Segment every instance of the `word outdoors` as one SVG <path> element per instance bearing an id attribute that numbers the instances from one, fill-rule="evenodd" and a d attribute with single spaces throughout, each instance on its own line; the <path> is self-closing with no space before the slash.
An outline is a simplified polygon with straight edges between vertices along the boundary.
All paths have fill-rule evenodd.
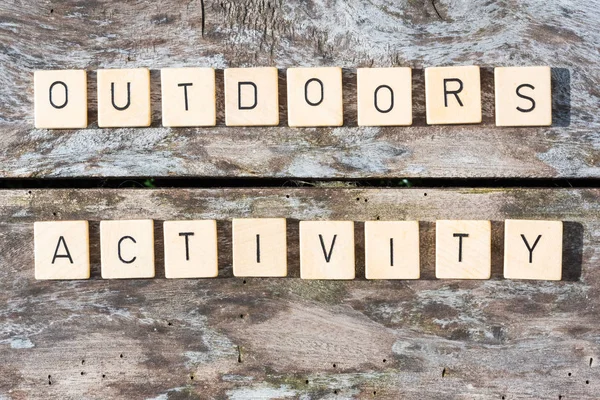
<path id="1" fill-rule="evenodd" d="M 562 273 L 562 245 L 563 227 L 561 221 L 523 220 L 506 220 L 504 243 L 504 278 L 516 279 L 560 280 Z M 436 277 L 442 279 L 489 279 L 491 274 L 491 222 L 484 220 L 437 220 L 436 225 Z M 354 221 L 300 221 L 299 228 L 300 273 L 302 279 L 355 279 L 355 252 Z M 266 218 L 262 219 L 232 219 L 232 244 L 233 274 L 238 277 L 287 277 L 287 241 L 286 218 Z M 365 273 L 367 279 L 420 279 L 419 226 L 418 221 L 368 221 L 364 223 L 365 245 Z M 88 221 L 46 221 L 34 223 L 35 279 L 89 279 L 90 273 Z M 101 274 L 104 279 L 151 278 L 155 277 L 154 240 L 154 222 L 150 220 L 100 221 Z M 217 224 L 215 220 L 164 221 L 164 265 L 166 278 L 209 278 L 218 276 Z"/>
<path id="2" fill-rule="evenodd" d="M 548 66 L 533 67 L 497 67 L 494 74 L 496 126 L 550 126 L 552 121 L 551 70 Z M 287 104 L 288 126 L 295 127 L 343 126 L 343 98 L 342 69 L 337 67 L 287 68 Z M 357 118 L 359 126 L 406 126 L 412 124 L 412 69 L 407 67 L 388 68 L 358 68 L 357 73 Z M 480 71 L 478 66 L 454 66 L 425 68 L 425 91 L 427 124 L 468 124 L 482 122 Z M 161 70 L 162 122 L 165 127 L 199 127 L 216 125 L 216 93 L 215 70 L 211 68 L 170 68 Z M 233 68 L 224 70 L 225 124 L 229 126 L 275 126 L 279 124 L 279 83 L 277 67 Z M 97 71 L 97 106 L 99 127 L 148 127 L 151 123 L 150 74 L 147 68 L 133 69 L 106 69 Z M 35 128 L 64 129 L 84 128 L 88 126 L 87 76 L 85 70 L 55 70 L 34 72 Z"/>

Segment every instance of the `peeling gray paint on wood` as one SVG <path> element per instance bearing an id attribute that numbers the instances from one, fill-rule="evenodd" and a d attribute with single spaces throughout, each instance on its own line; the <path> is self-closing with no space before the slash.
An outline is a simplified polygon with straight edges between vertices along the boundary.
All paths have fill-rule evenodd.
<path id="1" fill-rule="evenodd" d="M 203 20 L 201 1 L 125 2 L 107 1 L 22 2 L 11 0 L 0 3 L 0 177 L 112 177 L 160 176 L 321 178 L 422 177 L 600 177 L 599 129 L 600 85 L 597 18 L 597 2 L 542 1 L 518 2 L 506 0 L 476 4 L 457 0 L 392 2 L 381 0 L 370 1 L 205 1 Z M 500 128 L 493 125 L 493 67 L 508 65 L 549 65 L 553 67 L 554 103 L 554 127 L 545 128 Z M 284 69 L 288 67 L 332 65 L 344 67 L 345 127 L 339 128 L 292 129 L 285 126 L 287 120 Z M 160 123 L 159 68 L 182 66 L 209 66 L 218 68 L 218 126 L 214 128 L 182 129 L 163 128 Z M 429 127 L 425 124 L 422 68 L 427 66 L 481 64 L 484 114 L 482 125 Z M 356 126 L 356 66 L 413 66 L 414 70 L 414 127 L 361 128 Z M 223 126 L 222 68 L 266 65 L 280 67 L 281 126 L 268 128 L 240 128 Z M 90 129 L 67 131 L 33 130 L 33 70 L 79 68 L 89 70 Z M 120 67 L 151 67 L 153 115 L 152 128 L 97 129 L 95 69 Z"/>
<path id="2" fill-rule="evenodd" d="M 284 188 L 273 189 L 55 190 L 0 190 L 0 394 L 1 398 L 255 399 L 502 399 L 597 399 L 600 388 L 600 308 L 600 190 L 596 189 L 369 189 Z M 502 279 L 502 221 L 508 218 L 537 218 L 565 220 L 564 280 L 557 282 L 515 281 Z M 434 219 L 492 219 L 493 234 L 492 279 L 485 281 L 434 280 Z M 91 221 L 92 280 L 63 282 L 35 281 L 33 267 L 33 222 L 37 220 L 87 219 Z M 298 220 L 343 219 L 356 220 L 357 279 L 352 281 L 304 281 L 299 279 Z M 422 278 L 417 281 L 365 281 L 362 225 L 361 221 L 417 219 L 421 221 Z M 100 278 L 98 220 L 121 218 L 152 218 L 156 220 L 157 279 L 106 281 Z M 287 278 L 233 278 L 231 266 L 231 217 L 288 217 L 289 274 Z M 170 280 L 164 279 L 161 220 L 211 218 L 218 219 L 220 275 L 217 279 Z"/>

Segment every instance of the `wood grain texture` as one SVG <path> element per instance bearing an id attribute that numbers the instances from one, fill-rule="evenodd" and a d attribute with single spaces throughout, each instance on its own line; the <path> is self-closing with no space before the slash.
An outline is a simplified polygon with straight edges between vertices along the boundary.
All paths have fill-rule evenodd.
<path id="1" fill-rule="evenodd" d="M 597 399 L 600 392 L 600 268 L 600 189 L 529 190 L 525 189 L 472 190 L 362 189 L 285 189 L 55 190 L 0 190 L 0 397 L 8 399 L 57 398 L 198 399 L 502 399 Z M 302 281 L 299 277 L 298 250 L 298 221 L 317 219 L 360 220 L 421 219 L 422 279 L 417 281 L 365 281 L 362 224 L 356 223 L 357 279 L 352 281 Z M 112 281 L 99 279 L 98 220 L 124 217 L 164 220 L 217 218 L 219 224 L 220 278 L 204 280 L 164 280 L 161 223 L 156 223 L 157 279 Z M 502 280 L 502 222 L 506 218 L 535 218 L 565 220 L 564 280 L 556 282 Z M 492 279 L 488 281 L 442 281 L 434 279 L 434 219 L 492 219 Z M 33 221 L 90 219 L 92 280 L 65 283 L 33 280 Z M 239 217 L 289 217 L 289 278 L 233 278 L 231 266 L 231 218 Z"/>
<path id="2" fill-rule="evenodd" d="M 518 2 L 511 0 L 477 3 L 456 0 L 391 2 L 383 0 L 313 1 L 250 0 L 133 2 L 68 0 L 59 2 L 6 0 L 0 4 L 0 177 L 156 176 L 365 178 L 369 177 L 599 177 L 600 79 L 596 1 L 573 2 L 565 0 Z M 544 128 L 501 128 L 493 126 L 493 66 L 548 65 L 553 68 L 553 126 Z M 344 69 L 345 123 L 341 128 L 287 128 L 284 69 L 295 66 L 340 66 Z M 423 68 L 429 65 L 482 65 L 483 124 L 474 126 L 425 126 Z M 356 66 L 412 66 L 414 70 L 414 125 L 410 127 L 356 127 Z M 183 66 L 216 67 L 217 71 L 218 116 L 215 128 L 163 128 L 160 121 L 159 68 Z M 280 126 L 267 128 L 224 127 L 223 104 L 223 67 L 274 66 L 280 68 Z M 89 70 L 89 129 L 56 132 L 33 129 L 33 70 L 79 68 Z M 151 128 L 97 129 L 95 69 L 147 67 L 151 69 L 153 122 Z"/>

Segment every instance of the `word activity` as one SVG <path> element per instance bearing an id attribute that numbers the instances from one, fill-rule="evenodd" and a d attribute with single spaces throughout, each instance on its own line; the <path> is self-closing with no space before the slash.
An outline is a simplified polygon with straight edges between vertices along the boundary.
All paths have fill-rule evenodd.
<path id="1" fill-rule="evenodd" d="M 525 220 L 506 220 L 504 238 L 504 278 L 511 279 L 562 280 L 563 221 Z M 436 224 L 435 251 L 435 274 L 438 279 L 489 279 L 491 275 L 491 222 L 486 220 L 437 220 Z M 302 279 L 350 280 L 355 278 L 355 240 L 354 221 L 299 221 L 300 275 Z M 285 218 L 232 219 L 232 246 L 233 274 L 237 277 L 285 277 L 288 273 L 287 227 Z M 365 221 L 364 226 L 365 278 L 370 279 L 420 279 L 419 226 L 418 221 Z M 89 230 L 87 221 L 44 221 L 34 223 L 35 278 L 40 280 L 53 279 L 90 279 Z M 100 221 L 101 276 L 106 279 L 151 278 L 155 276 L 154 221 L 149 220 Z M 164 221 L 164 265 L 166 278 L 213 278 L 218 276 L 217 224 L 215 220 Z"/>
<path id="2" fill-rule="evenodd" d="M 496 126 L 551 126 L 552 120 L 551 68 L 547 66 L 499 67 L 494 68 Z M 290 127 L 342 126 L 344 122 L 342 69 L 338 67 L 305 67 L 286 69 L 288 121 Z M 480 70 L 478 66 L 425 67 L 426 120 L 429 125 L 452 124 L 475 124 L 482 122 L 482 104 Z M 408 126 L 412 124 L 412 69 L 407 67 L 386 68 L 357 68 L 357 120 L 359 126 Z M 161 70 L 162 124 L 166 127 L 207 127 L 216 125 L 216 82 L 214 68 L 166 68 Z M 274 67 L 230 68 L 224 70 L 225 122 L 226 126 L 279 126 L 279 91 L 278 70 Z M 49 70 L 34 72 L 35 127 L 42 129 L 75 129 L 88 127 L 87 76 L 85 70 Z M 146 127 L 151 125 L 150 74 L 148 68 L 130 69 L 103 69 L 97 71 L 97 93 L 98 127 Z"/>

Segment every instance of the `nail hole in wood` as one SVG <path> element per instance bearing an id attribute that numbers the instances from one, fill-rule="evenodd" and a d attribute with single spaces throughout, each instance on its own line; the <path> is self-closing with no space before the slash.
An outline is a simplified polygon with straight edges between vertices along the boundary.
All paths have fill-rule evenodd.
<path id="1" fill-rule="evenodd" d="M 81 364 L 84 365 L 85 361 L 86 360 L 82 360 Z"/>
<path id="2" fill-rule="evenodd" d="M 359 199 L 357 196 L 356 201 L 360 201 L 360 197 Z"/>
<path id="3" fill-rule="evenodd" d="M 244 315 L 242 314 L 240 314 L 240 318 L 243 319 L 244 317 Z"/>
<path id="4" fill-rule="evenodd" d="M 169 321 L 167 325 L 169 326 L 172 326 L 172 323 L 170 322 Z"/>
<path id="5" fill-rule="evenodd" d="M 591 382 L 588 380 L 586 380 L 586 384 L 589 384 Z"/>
<path id="6" fill-rule="evenodd" d="M 446 373 L 446 368 L 443 368 L 442 373 L 442 377 L 445 377 Z"/>
<path id="7" fill-rule="evenodd" d="M 286 198 L 290 198 L 290 195 L 286 195 Z"/>
<path id="8" fill-rule="evenodd" d="M 336 390 L 338 389 L 334 390 L 334 394 L 338 395 L 336 394 L 338 394 L 338 390 Z"/>
<path id="9" fill-rule="evenodd" d="M 568 376 L 572 376 L 572 373 L 570 372 L 569 371 Z"/>
<path id="10" fill-rule="evenodd" d="M 123 354 L 120 354 L 120 358 L 124 358 Z"/>
<path id="11" fill-rule="evenodd" d="M 106 375 L 104 374 L 102 374 L 102 378 L 106 378 Z"/>
<path id="12" fill-rule="evenodd" d="M 192 375 L 190 375 L 190 380 L 194 380 L 194 376 Z"/>
<path id="13" fill-rule="evenodd" d="M 386 363 L 388 361 L 385 359 L 383 359 L 383 363 Z"/>
<path id="14" fill-rule="evenodd" d="M 593 363 L 593 358 L 590 358 L 589 365 L 591 368 Z"/>
<path id="15" fill-rule="evenodd" d="M 333 367 L 334 368 L 338 367 L 337 366 L 334 362 Z"/>
<path id="16" fill-rule="evenodd" d="M 424 196 L 427 196 L 427 193 L 424 193 Z"/>
<path id="17" fill-rule="evenodd" d="M 308 379 L 304 382 L 307 384 L 309 384 L 309 380 Z"/>
<path id="18" fill-rule="evenodd" d="M 50 11 L 51 15 L 52 14 L 54 10 L 52 8 Z"/>
<path id="19" fill-rule="evenodd" d="M 245 280 L 243 280 L 243 284 L 246 284 L 248 282 Z"/>
<path id="20" fill-rule="evenodd" d="M 81 371 L 80 375 L 81 373 L 82 377 L 84 375 L 84 371 Z"/>

